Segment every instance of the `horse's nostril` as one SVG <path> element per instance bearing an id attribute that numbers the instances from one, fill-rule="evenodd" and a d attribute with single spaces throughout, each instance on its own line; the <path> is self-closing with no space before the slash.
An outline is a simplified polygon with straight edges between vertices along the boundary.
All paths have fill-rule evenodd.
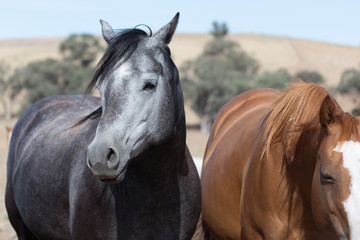
<path id="1" fill-rule="evenodd" d="M 87 164 L 92 170 L 97 169 L 97 171 L 103 171 L 105 169 L 112 170 L 117 169 L 120 163 L 119 155 L 117 149 L 113 147 L 108 147 L 104 148 L 100 146 L 91 146 L 93 147 L 89 149 L 87 159 Z M 101 169 L 103 170 L 98 170 Z"/>
<path id="2" fill-rule="evenodd" d="M 106 157 L 104 165 L 108 168 L 110 169 L 114 169 L 118 167 L 119 165 L 119 157 L 118 153 L 115 149 L 111 148 L 108 148 L 107 151 Z"/>
<path id="3" fill-rule="evenodd" d="M 115 153 L 113 149 L 111 148 L 109 148 L 107 152 L 106 159 L 107 161 L 111 161 L 110 160 L 114 155 L 115 157 Z"/>
<path id="4" fill-rule="evenodd" d="M 93 165 L 90 160 L 89 158 L 88 161 L 88 166 L 90 167 L 94 166 Z"/>

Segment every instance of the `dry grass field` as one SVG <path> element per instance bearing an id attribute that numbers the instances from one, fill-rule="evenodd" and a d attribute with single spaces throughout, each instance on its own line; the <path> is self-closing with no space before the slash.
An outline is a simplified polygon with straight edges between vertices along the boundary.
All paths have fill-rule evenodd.
<path id="1" fill-rule="evenodd" d="M 8 144 L 6 140 L 6 131 L 5 127 L 8 126 L 13 126 L 15 123 L 16 119 L 14 119 L 9 121 L 3 120 L 5 119 L 0 119 L 0 240 L 15 239 L 16 239 L 15 234 L 8 220 L 7 215 L 5 208 L 4 197 L 6 182 L 6 162 L 8 150 Z"/>
<path id="2" fill-rule="evenodd" d="M 294 73 L 300 70 L 315 70 L 322 74 L 326 80 L 326 86 L 333 87 L 337 85 L 344 68 L 360 68 L 360 48 L 350 47 L 332 44 L 279 37 L 245 34 L 229 35 L 229 38 L 239 43 L 244 50 L 257 59 L 261 65 L 260 71 L 272 71 L 282 68 L 287 69 L 290 73 Z M 50 57 L 55 58 L 59 58 L 58 45 L 64 39 L 58 38 L 52 39 L 33 39 L 11 40 L 0 40 L 0 61 L 3 60 L 10 64 L 12 70 L 17 67 L 24 66 L 31 61 L 44 59 Z M 175 63 L 179 67 L 187 60 L 193 59 L 201 53 L 206 42 L 211 39 L 211 35 L 201 34 L 176 34 L 170 46 Z M 5 135 L 5 126 L 13 126 L 16 120 L 6 121 L 0 119 L 0 240 L 11 239 L 17 239 L 8 222 L 4 204 L 4 196 L 6 177 L 6 169 L 7 145 Z M 187 131 L 187 142 L 193 156 L 202 158 L 208 135 L 202 133 L 192 128 Z M 354 104 L 352 99 L 339 96 L 335 96 L 345 111 L 351 110 Z M 198 117 L 191 111 L 190 107 L 186 106 L 187 124 L 194 125 L 199 123 Z M 2 106 L 0 104 L 0 117 L 3 113 Z M 22 99 L 17 99 L 18 102 Z"/>

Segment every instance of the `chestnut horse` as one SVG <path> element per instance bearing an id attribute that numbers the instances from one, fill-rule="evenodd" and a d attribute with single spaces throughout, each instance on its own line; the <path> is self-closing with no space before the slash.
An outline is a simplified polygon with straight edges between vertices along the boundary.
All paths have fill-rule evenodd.
<path id="1" fill-rule="evenodd" d="M 299 82 L 282 92 L 271 89 L 256 89 L 239 95 L 222 107 L 215 122 L 207 145 L 202 172 L 202 205 L 203 223 L 206 239 L 353 239 L 358 239 L 360 233 L 360 156 L 359 119 L 343 111 L 326 89 L 314 84 Z"/>

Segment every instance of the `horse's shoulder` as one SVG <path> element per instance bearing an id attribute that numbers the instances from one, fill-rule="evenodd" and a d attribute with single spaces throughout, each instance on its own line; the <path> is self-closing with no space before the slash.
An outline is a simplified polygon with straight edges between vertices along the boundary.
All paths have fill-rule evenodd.
<path id="1" fill-rule="evenodd" d="M 13 137 L 17 139 L 21 139 L 25 136 L 30 136 L 39 131 L 48 133 L 69 132 L 70 130 L 79 131 L 78 127 L 84 128 L 86 125 L 77 126 L 77 124 L 82 118 L 96 109 L 101 105 L 99 98 L 90 96 L 85 98 L 80 95 L 60 95 L 56 96 L 47 97 L 36 102 L 23 113 L 15 125 L 13 132 Z M 93 129 L 97 123 L 90 121 L 95 123 L 93 124 L 87 124 L 88 127 L 84 130 L 88 129 Z"/>

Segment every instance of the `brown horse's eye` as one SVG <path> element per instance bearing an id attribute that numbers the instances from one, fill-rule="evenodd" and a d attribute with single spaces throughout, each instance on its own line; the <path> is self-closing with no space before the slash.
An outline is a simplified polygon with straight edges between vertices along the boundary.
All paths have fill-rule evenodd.
<path id="1" fill-rule="evenodd" d="M 320 179 L 321 177 L 320 181 L 321 179 L 321 184 L 335 184 L 336 182 L 336 180 L 331 176 L 327 174 L 322 174 L 321 172 L 321 176 Z"/>

